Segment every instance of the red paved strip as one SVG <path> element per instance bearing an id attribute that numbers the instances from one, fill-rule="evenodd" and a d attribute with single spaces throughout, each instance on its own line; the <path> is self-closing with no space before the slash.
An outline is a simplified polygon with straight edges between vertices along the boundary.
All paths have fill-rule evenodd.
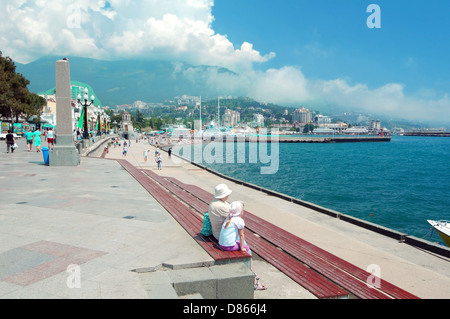
<path id="1" fill-rule="evenodd" d="M 94 259 L 102 256 L 107 253 L 78 247 L 46 241 L 40 241 L 35 243 L 30 244 L 20 247 L 21 248 L 40 253 L 58 257 L 58 258 L 36 266 L 2 279 L 1 281 L 23 286 L 27 286 L 58 274 L 67 270 L 68 266 L 75 264 L 76 265 L 80 265 Z"/>

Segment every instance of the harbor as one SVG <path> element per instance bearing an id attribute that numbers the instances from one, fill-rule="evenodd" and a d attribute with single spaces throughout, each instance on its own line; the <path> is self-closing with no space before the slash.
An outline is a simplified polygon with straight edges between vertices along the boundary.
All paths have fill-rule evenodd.
<path id="1" fill-rule="evenodd" d="M 280 143 L 358 143 L 365 142 L 363 143 L 372 142 L 390 142 L 392 137 L 386 136 L 343 136 L 321 137 L 300 137 L 294 136 L 296 137 L 276 137 Z M 269 138 L 268 141 L 272 141 Z"/>
<path id="2" fill-rule="evenodd" d="M 382 142 L 391 142 L 391 136 L 340 136 L 336 135 L 332 136 L 308 136 L 296 135 L 290 136 L 282 135 L 244 135 L 240 136 L 236 135 L 217 135 L 213 136 L 197 135 L 185 135 L 173 135 L 169 136 L 171 143 L 175 144 L 182 140 L 194 143 L 203 142 L 244 142 L 249 143 L 260 142 L 273 143 L 271 142 L 286 143 L 359 143 Z"/>
<path id="3" fill-rule="evenodd" d="M 416 132 L 409 132 L 403 133 L 403 136 L 421 136 L 438 137 L 450 137 L 450 132 L 434 131 L 436 132 L 426 131 L 418 131 Z"/>

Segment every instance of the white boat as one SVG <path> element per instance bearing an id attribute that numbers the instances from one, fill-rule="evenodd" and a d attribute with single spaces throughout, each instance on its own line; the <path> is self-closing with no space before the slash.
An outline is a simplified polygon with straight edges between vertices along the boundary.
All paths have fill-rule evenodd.
<path id="1" fill-rule="evenodd" d="M 427 220 L 428 223 L 433 227 L 444 242 L 449 248 L 450 246 L 450 221 L 441 221 Z"/>

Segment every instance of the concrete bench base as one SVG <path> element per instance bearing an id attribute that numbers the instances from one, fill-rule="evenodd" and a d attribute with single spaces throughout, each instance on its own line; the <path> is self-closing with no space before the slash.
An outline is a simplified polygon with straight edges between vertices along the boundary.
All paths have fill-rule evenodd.
<path id="1" fill-rule="evenodd" d="M 195 298 L 210 299 L 254 299 L 254 293 L 253 285 L 254 281 L 254 273 L 243 263 L 233 263 L 222 265 L 216 265 L 209 267 L 178 269 L 161 268 L 155 271 L 146 273 L 141 273 L 140 277 L 149 298 L 152 299 L 168 299 L 191 298 L 195 295 Z"/>

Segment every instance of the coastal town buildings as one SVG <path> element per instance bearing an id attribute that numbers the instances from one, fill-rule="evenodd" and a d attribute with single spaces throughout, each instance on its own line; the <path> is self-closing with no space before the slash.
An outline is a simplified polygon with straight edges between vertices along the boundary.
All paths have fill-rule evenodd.
<path id="1" fill-rule="evenodd" d="M 240 121 L 240 114 L 238 111 L 234 111 L 229 109 L 226 109 L 224 115 L 222 116 L 222 120 L 223 126 L 230 127 L 232 127 L 237 126 L 237 125 Z"/>
<path id="2" fill-rule="evenodd" d="M 311 123 L 311 112 L 307 109 L 303 107 L 300 108 L 295 110 L 292 115 L 292 122 L 295 123 L 300 123 L 304 124 Z"/>

